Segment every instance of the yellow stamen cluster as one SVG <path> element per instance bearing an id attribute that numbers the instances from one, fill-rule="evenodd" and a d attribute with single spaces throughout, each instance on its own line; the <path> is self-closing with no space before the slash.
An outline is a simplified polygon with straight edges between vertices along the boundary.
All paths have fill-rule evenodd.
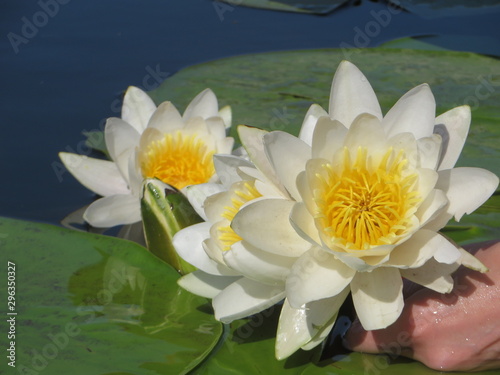
<path id="1" fill-rule="evenodd" d="M 318 210 L 315 216 L 316 222 L 323 234 L 323 238 L 328 238 L 330 243 L 340 245 L 348 249 L 366 250 L 372 247 L 393 243 L 397 237 L 405 233 L 410 223 L 409 218 L 414 211 L 421 198 L 416 188 L 418 176 L 415 172 L 409 171 L 408 162 L 403 151 L 397 153 L 391 148 L 384 154 L 377 166 L 370 165 L 372 160 L 368 157 L 366 148 L 359 147 L 357 151 L 356 160 L 352 162 L 349 150 L 345 147 L 341 156 L 343 162 L 335 164 L 336 168 L 330 163 L 322 165 L 326 173 L 316 173 L 317 188 L 315 192 L 315 198 Z"/>
<path id="2" fill-rule="evenodd" d="M 230 223 L 243 205 L 246 203 L 262 196 L 256 188 L 254 181 L 245 182 L 229 193 L 232 194 L 231 201 L 231 205 L 225 206 L 224 211 L 221 216 Z M 219 242 L 223 251 L 230 250 L 231 246 L 242 239 L 229 225 L 225 226 L 219 226 L 217 229 Z"/>
<path id="3" fill-rule="evenodd" d="M 194 134 L 190 135 L 178 131 L 174 133 L 167 133 L 163 138 L 151 142 L 144 151 L 141 160 L 141 167 L 142 173 L 145 178 L 157 178 L 168 184 L 173 186 L 179 190 L 189 185 L 204 183 L 208 181 L 215 172 L 212 157 L 215 152 L 208 149 L 204 141 Z"/>

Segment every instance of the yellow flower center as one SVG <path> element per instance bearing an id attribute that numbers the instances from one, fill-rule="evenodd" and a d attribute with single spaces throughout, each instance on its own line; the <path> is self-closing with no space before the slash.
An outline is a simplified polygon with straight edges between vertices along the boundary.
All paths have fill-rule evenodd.
<path id="1" fill-rule="evenodd" d="M 243 205 L 246 203 L 262 196 L 255 187 L 255 181 L 246 181 L 232 186 L 236 187 L 228 192 L 232 195 L 230 199 L 232 205 L 225 206 L 224 211 L 221 216 L 230 223 Z M 242 240 L 240 236 L 234 232 L 230 225 L 220 225 L 217 229 L 219 243 L 223 251 L 230 250 L 231 246 L 235 243 Z"/>
<path id="2" fill-rule="evenodd" d="M 152 142 L 148 145 L 142 155 L 141 162 L 141 167 L 142 173 L 145 178 L 157 178 L 168 184 L 173 186 L 179 190 L 189 185 L 199 184 L 207 182 L 215 172 L 212 157 L 215 152 L 208 149 L 206 144 L 194 134 L 190 135 L 177 131 L 178 132 L 165 134 L 163 138 Z"/>
<path id="3" fill-rule="evenodd" d="M 341 156 L 341 163 L 335 163 L 336 168 L 330 163 L 321 165 L 325 173 L 321 174 L 317 173 L 314 195 L 317 206 L 316 221 L 318 227 L 329 244 L 355 250 L 366 250 L 376 246 L 394 243 L 398 237 L 404 234 L 410 225 L 410 219 L 421 199 L 416 187 L 418 175 L 409 168 L 407 160 L 403 151 L 396 153 L 391 147 L 382 157 L 378 165 L 372 167 L 372 159 L 367 156 L 367 149 L 360 147 L 357 151 L 356 160 L 352 163 L 349 151 L 345 147 Z"/>

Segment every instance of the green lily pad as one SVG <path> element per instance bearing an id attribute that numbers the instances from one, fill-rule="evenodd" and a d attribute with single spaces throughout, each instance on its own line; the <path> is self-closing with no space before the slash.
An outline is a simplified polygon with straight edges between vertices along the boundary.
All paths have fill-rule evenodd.
<path id="1" fill-rule="evenodd" d="M 193 295 L 178 287 L 176 281 L 179 276 L 172 268 L 135 243 L 110 237 L 74 231 L 44 224 L 25 222 L 1 218 L 0 223 L 2 266 L 6 269 L 9 261 L 15 268 L 15 305 L 10 305 L 15 316 L 16 367 L 19 374 L 57 374 L 108 375 L 112 374 L 131 375 L 184 374 L 200 363 L 216 345 L 222 333 L 222 326 L 207 309 L 207 300 Z M 2 318 L 1 331 L 7 332 L 8 323 Z M 7 296 L 5 281 L 0 287 L 2 296 Z"/>
<path id="2" fill-rule="evenodd" d="M 243 6 L 264 9 L 303 13 L 322 14 L 326 14 L 331 12 L 344 4 L 349 2 L 349 0 L 311 0 L 307 1 L 287 0 L 272 0 L 274 1 L 266 0 L 219 0 L 214 2 L 214 7 L 219 14 L 221 15 L 237 6 Z M 228 5 L 222 4 L 222 3 L 226 3 Z M 218 1 L 222 2 L 219 4 Z"/>
<path id="3" fill-rule="evenodd" d="M 245 124 L 269 130 L 283 130 L 297 135 L 308 107 L 313 103 L 318 103 L 327 109 L 331 82 L 335 71 L 340 62 L 345 59 L 352 61 L 364 72 L 377 94 L 384 113 L 407 91 L 424 82 L 429 84 L 436 98 L 438 114 L 463 104 L 471 106 L 473 118 L 469 137 L 457 166 L 485 167 L 500 176 L 500 150 L 497 143 L 500 138 L 500 110 L 498 106 L 500 99 L 500 63 L 495 59 L 471 53 L 461 52 L 374 48 L 370 49 L 335 49 L 292 51 L 246 55 L 218 60 L 186 68 L 169 78 L 157 89 L 149 93 L 157 103 L 166 100 L 174 102 L 178 108 L 184 108 L 198 92 L 209 87 L 217 94 L 221 105 L 231 105 L 233 112 L 233 125 Z M 236 137 L 234 126 L 232 135 Z"/>
<path id="4" fill-rule="evenodd" d="M 500 5 L 497 0 L 479 0 L 475 1 L 463 0 L 442 0 L 438 1 L 432 0 L 388 0 L 388 1 L 409 11 L 425 18 L 430 18 L 454 16 L 464 16 L 497 12 L 500 10 Z"/>

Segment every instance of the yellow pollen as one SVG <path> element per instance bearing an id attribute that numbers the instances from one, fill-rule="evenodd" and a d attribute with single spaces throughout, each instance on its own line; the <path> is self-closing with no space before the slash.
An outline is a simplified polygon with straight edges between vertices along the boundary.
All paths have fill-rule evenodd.
<path id="1" fill-rule="evenodd" d="M 357 149 L 356 159 L 352 162 L 349 150 L 344 148 L 342 156 L 342 164 L 335 169 L 330 163 L 321 165 L 325 173 L 316 173 L 314 194 L 317 207 L 315 218 L 318 226 L 328 240 L 341 245 L 349 249 L 365 250 L 375 246 L 393 243 L 396 237 L 404 234 L 410 224 L 410 213 L 417 205 L 422 200 L 416 188 L 418 177 L 417 173 L 409 171 L 408 162 L 403 151 L 397 153 L 391 148 L 384 154 L 378 166 L 371 166 L 371 160 L 367 155 L 367 149 L 361 147 Z"/>
<path id="2" fill-rule="evenodd" d="M 145 178 L 157 178 L 168 184 L 173 186 L 179 190 L 189 185 L 205 183 L 210 179 L 215 172 L 212 159 L 215 152 L 208 149 L 206 144 L 198 137 L 194 134 L 190 135 L 177 131 L 178 132 L 165 134 L 163 138 L 151 142 L 141 156 L 141 167 L 142 173 Z"/>
<path id="3" fill-rule="evenodd" d="M 230 200 L 232 205 L 224 206 L 224 212 L 220 215 L 230 223 L 231 222 L 241 207 L 246 203 L 262 196 L 255 187 L 255 181 L 245 181 L 244 183 L 237 185 L 232 185 L 237 187 L 227 192 L 232 195 Z M 229 225 L 225 226 L 220 225 L 217 229 L 219 242 L 223 251 L 230 250 L 231 246 L 242 239 Z"/>

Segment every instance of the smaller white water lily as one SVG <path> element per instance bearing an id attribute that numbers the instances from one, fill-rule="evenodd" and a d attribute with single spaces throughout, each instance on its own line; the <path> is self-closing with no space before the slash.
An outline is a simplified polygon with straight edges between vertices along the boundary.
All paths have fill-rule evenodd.
<path id="1" fill-rule="evenodd" d="M 360 322 L 366 330 L 384 329 L 398 318 L 403 308 L 402 277 L 442 293 L 450 292 L 454 284 L 451 275 L 461 264 L 485 273 L 486 268 L 474 257 L 438 233 L 453 216 L 457 220 L 479 207 L 498 187 L 498 178 L 488 171 L 478 168 L 453 168 L 464 145 L 470 122 L 470 110 L 468 106 L 457 107 L 435 118 L 435 99 L 425 83 L 409 91 L 383 116 L 375 94 L 366 77 L 351 63 L 344 61 L 339 67 L 333 80 L 328 113 L 319 107 L 311 107 L 298 139 L 285 132 L 272 132 L 264 136 L 264 149 L 273 170 L 294 203 L 290 218 L 293 228 L 281 225 L 272 209 L 273 201 L 249 203 L 233 219 L 233 230 L 245 241 L 253 245 L 286 242 L 296 233 L 310 244 L 293 264 L 286 280 L 286 298 L 280 318 L 276 346 L 276 358 L 285 358 L 300 348 L 310 349 L 321 343 L 331 330 L 340 307 L 350 292 Z"/>
<path id="2" fill-rule="evenodd" d="M 250 156 L 257 155 L 256 161 L 259 168 L 243 158 L 218 155 L 214 156 L 216 169 L 221 183 L 191 186 L 186 191 L 192 205 L 206 221 L 183 229 L 174 236 L 173 244 L 181 257 L 199 269 L 181 278 L 178 284 L 193 293 L 213 299 L 213 305 L 216 319 L 227 322 L 257 313 L 273 305 L 284 298 L 285 290 L 285 280 L 291 266 L 298 258 L 297 249 L 288 247 L 284 241 L 277 243 L 266 241 L 261 246 L 244 241 L 232 229 L 239 226 L 233 219 L 238 212 L 250 203 L 272 203 L 269 209 L 278 214 L 276 220 L 291 228 L 288 218 L 289 213 L 293 205 L 282 185 L 273 183 L 276 177 L 263 153 L 262 137 L 266 132 L 258 129 L 239 126 L 238 130 L 243 144 Z M 288 242 L 292 243 L 301 250 L 311 246 L 297 234 L 293 233 Z M 259 223 L 254 223 L 254 229 L 258 231 Z"/>
<path id="3" fill-rule="evenodd" d="M 59 155 L 66 168 L 86 187 L 102 197 L 91 204 L 84 213 L 84 219 L 94 227 L 110 227 L 123 224 L 131 224 L 141 220 L 140 201 L 142 181 L 148 178 L 156 178 L 182 191 L 186 186 L 208 182 L 215 177 L 212 156 L 217 153 L 226 154 L 231 153 L 234 141 L 231 137 L 226 137 L 226 129 L 230 126 L 231 112 L 229 107 L 224 107 L 219 112 L 217 98 L 208 88 L 196 96 L 190 103 L 182 116 L 171 102 L 164 102 L 157 107 L 149 96 L 139 88 L 129 87 L 124 97 L 122 111 L 122 118 L 109 118 L 105 126 L 105 142 L 112 161 L 91 158 L 83 155 L 62 152 Z"/>

